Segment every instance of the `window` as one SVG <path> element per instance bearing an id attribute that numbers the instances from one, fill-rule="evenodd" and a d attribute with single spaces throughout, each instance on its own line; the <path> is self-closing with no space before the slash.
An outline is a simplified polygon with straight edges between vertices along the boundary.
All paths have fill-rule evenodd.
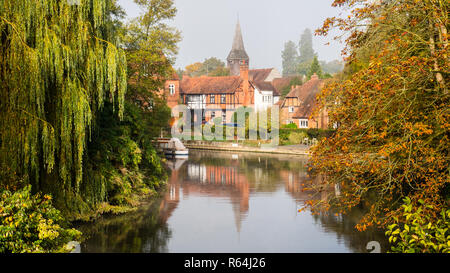
<path id="1" fill-rule="evenodd" d="M 300 128 L 308 128 L 308 120 L 306 119 L 301 119 L 300 122 Z"/>
<path id="2" fill-rule="evenodd" d="M 215 117 L 215 113 L 216 115 L 215 111 L 212 111 L 211 114 L 211 119 L 214 119 Z"/>
<path id="3" fill-rule="evenodd" d="M 294 112 L 294 108 L 295 107 L 291 106 L 289 108 L 289 113 L 293 113 Z"/>
<path id="4" fill-rule="evenodd" d="M 174 95 L 175 93 L 175 85 L 174 84 L 170 84 L 169 87 L 169 91 L 170 95 Z"/>
<path id="5" fill-rule="evenodd" d="M 223 94 L 221 96 L 221 104 L 225 104 L 226 102 L 226 96 L 227 95 Z"/>
<path id="6" fill-rule="evenodd" d="M 215 103 L 215 95 L 210 95 L 210 103 L 213 104 Z"/>

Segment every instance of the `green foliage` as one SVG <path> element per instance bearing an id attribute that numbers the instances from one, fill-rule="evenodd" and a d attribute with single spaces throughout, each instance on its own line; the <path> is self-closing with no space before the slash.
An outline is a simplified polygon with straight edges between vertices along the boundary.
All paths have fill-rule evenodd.
<path id="1" fill-rule="evenodd" d="M 126 85 L 126 60 L 124 52 L 117 48 L 118 39 L 114 30 L 117 22 L 113 17 L 121 15 L 114 0 L 80 0 L 78 5 L 70 5 L 69 1 L 56 1 L 0 0 L 0 7 L 0 70 L 0 168 L 9 167 L 13 176 L 23 177 L 25 183 L 31 183 L 34 190 L 52 193 L 55 198 L 66 198 L 70 195 L 80 196 L 80 189 L 83 172 L 83 159 L 88 135 L 97 112 L 107 100 L 114 105 L 116 115 L 122 118 Z M 1 183 L 12 183 L 17 180 L 13 177 Z M 17 185 L 6 185 L 15 189 Z"/>
<path id="2" fill-rule="evenodd" d="M 229 76 L 230 74 L 230 70 L 228 68 L 224 67 L 218 67 L 208 73 L 208 76 L 214 77 Z"/>
<path id="3" fill-rule="evenodd" d="M 72 250 L 66 248 L 67 243 L 71 241 L 79 240 L 81 233 L 74 229 L 68 229 L 64 227 L 68 224 L 63 219 L 59 211 L 52 206 L 51 197 L 47 195 L 41 196 L 31 194 L 31 186 L 27 186 L 13 193 L 6 190 L 0 193 L 0 253 L 13 253 L 36 252 L 42 253 L 47 252 L 67 252 Z"/>
<path id="4" fill-rule="evenodd" d="M 92 142 L 88 146 L 88 154 L 85 160 L 88 171 L 83 181 L 83 185 L 87 188 L 85 192 L 89 193 L 91 205 L 98 206 L 106 202 L 118 206 L 135 206 L 140 198 L 152 192 L 160 187 L 161 182 L 167 179 L 161 160 L 151 142 L 152 138 L 158 134 L 161 129 L 146 121 L 153 116 L 145 111 L 140 107 L 126 100 L 124 120 L 120 121 L 111 114 L 113 110 L 111 105 L 106 105 L 103 112 L 99 115 Z M 168 117 L 160 119 L 167 122 Z"/>
<path id="5" fill-rule="evenodd" d="M 164 100 L 158 93 L 167 78 L 173 74 L 172 64 L 173 58 L 177 52 L 177 43 L 180 38 L 178 31 L 167 26 L 164 21 L 172 18 L 177 13 L 172 0 L 135 0 L 144 12 L 141 16 L 133 20 L 125 27 L 120 26 L 118 32 L 123 34 L 123 41 L 126 52 L 128 71 L 127 93 L 125 98 L 123 120 L 118 119 L 114 114 L 115 104 L 107 102 L 97 116 L 92 130 L 91 139 L 87 146 L 87 153 L 83 159 L 85 170 L 81 184 L 83 197 L 59 204 L 68 217 L 86 219 L 99 213 L 114 213 L 125 212 L 138 205 L 141 199 L 147 197 L 156 190 L 168 178 L 162 166 L 161 160 L 151 142 L 153 138 L 159 136 L 161 130 L 167 126 L 170 116 L 170 110 Z"/>
<path id="6" fill-rule="evenodd" d="M 298 129 L 298 128 L 297 124 L 293 123 L 289 124 L 286 124 L 281 126 L 281 129 Z"/>
<path id="7" fill-rule="evenodd" d="M 187 66 L 186 67 L 184 72 L 191 77 L 210 76 L 214 77 L 217 76 L 229 76 L 230 72 L 223 61 L 217 58 L 213 57 L 207 59 L 205 59 L 204 62 L 197 62 Z"/>
<path id="8" fill-rule="evenodd" d="M 303 139 L 308 138 L 308 136 L 306 132 L 292 132 L 288 137 L 288 141 L 292 144 L 297 145 L 295 144 L 300 144 L 305 140 Z"/>
<path id="9" fill-rule="evenodd" d="M 299 63 L 298 62 L 297 69 L 297 73 L 301 75 L 307 75 L 311 67 L 311 66 L 313 59 L 306 61 Z"/>
<path id="10" fill-rule="evenodd" d="M 306 138 L 307 137 L 312 140 L 313 139 L 321 140 L 325 138 L 327 138 L 334 134 L 334 130 L 314 129 L 292 129 L 284 127 L 284 126 L 288 126 L 290 125 L 285 125 L 279 130 L 280 142 L 283 145 L 299 144 L 297 143 L 292 143 L 290 140 L 290 136 L 294 134 L 295 135 L 297 135 L 297 139 L 299 134 L 303 134 L 302 135 L 306 134 Z M 301 138 L 300 142 L 303 140 Z"/>
<path id="11" fill-rule="evenodd" d="M 315 73 L 319 78 L 323 78 L 323 74 L 322 69 L 319 63 L 317 56 L 315 56 L 312 62 L 307 75 L 308 79 L 310 79 Z"/>
<path id="12" fill-rule="evenodd" d="M 143 12 L 141 16 L 132 20 L 124 29 L 124 46 L 126 53 L 128 68 L 128 84 L 127 97 L 135 102 L 148 105 L 154 103 L 156 92 L 163 87 L 165 82 L 175 72 L 172 67 L 175 61 L 175 57 L 178 52 L 178 43 L 181 39 L 180 32 L 176 29 L 169 26 L 166 22 L 174 18 L 178 9 L 173 5 L 173 0 L 135 0 L 139 7 Z"/>
<path id="13" fill-rule="evenodd" d="M 433 210 L 433 207 L 425 204 L 423 200 L 419 200 L 419 206 L 417 207 L 411 202 L 410 198 L 404 198 L 403 213 L 400 218 L 395 218 L 395 222 L 389 225 L 385 235 L 389 236 L 389 241 L 392 245 L 392 252 L 403 253 L 450 253 L 450 209 L 442 209 L 440 216 L 437 221 L 426 211 L 430 209 Z"/>

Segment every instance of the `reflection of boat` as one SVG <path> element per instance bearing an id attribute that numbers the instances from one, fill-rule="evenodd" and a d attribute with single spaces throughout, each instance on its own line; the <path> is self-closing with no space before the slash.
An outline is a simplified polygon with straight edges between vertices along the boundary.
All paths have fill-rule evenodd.
<path id="1" fill-rule="evenodd" d="M 159 149 L 163 151 L 166 156 L 171 157 L 187 157 L 189 153 L 189 151 L 178 138 L 170 138 L 172 139 L 164 138 L 160 138 L 156 140 Z"/>
<path id="2" fill-rule="evenodd" d="M 173 160 L 168 160 L 167 162 L 167 166 L 169 167 L 171 171 L 178 171 L 181 167 L 187 160 L 187 158 L 177 158 Z"/>

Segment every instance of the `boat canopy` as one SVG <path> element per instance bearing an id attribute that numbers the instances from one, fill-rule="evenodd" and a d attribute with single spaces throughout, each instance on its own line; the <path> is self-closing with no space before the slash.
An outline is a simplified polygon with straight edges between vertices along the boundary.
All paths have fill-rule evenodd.
<path id="1" fill-rule="evenodd" d="M 181 141 L 177 138 L 171 138 L 168 144 L 168 148 L 170 149 L 181 150 L 186 150 L 186 148 Z"/>

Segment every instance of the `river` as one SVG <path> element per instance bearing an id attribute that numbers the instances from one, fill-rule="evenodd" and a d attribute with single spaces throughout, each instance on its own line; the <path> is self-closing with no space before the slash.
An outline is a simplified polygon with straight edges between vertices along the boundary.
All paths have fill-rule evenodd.
<path id="1" fill-rule="evenodd" d="M 354 210 L 348 215 L 325 214 L 315 215 L 308 210 L 299 212 L 299 208 L 312 197 L 301 189 L 310 179 L 307 175 L 307 157 L 243 153 L 196 151 L 192 151 L 188 159 L 168 160 L 167 165 L 170 174 L 167 188 L 160 198 L 134 212 L 118 216 L 104 216 L 93 223 L 83 224 L 78 227 L 88 238 L 81 245 L 81 252 L 127 252 L 216 253 L 348 253 L 357 252 L 368 253 L 367 244 L 372 241 L 380 242 L 380 251 L 385 253 L 387 245 L 386 239 L 381 231 L 358 232 L 354 228 L 357 218 L 361 216 L 362 211 Z"/>

